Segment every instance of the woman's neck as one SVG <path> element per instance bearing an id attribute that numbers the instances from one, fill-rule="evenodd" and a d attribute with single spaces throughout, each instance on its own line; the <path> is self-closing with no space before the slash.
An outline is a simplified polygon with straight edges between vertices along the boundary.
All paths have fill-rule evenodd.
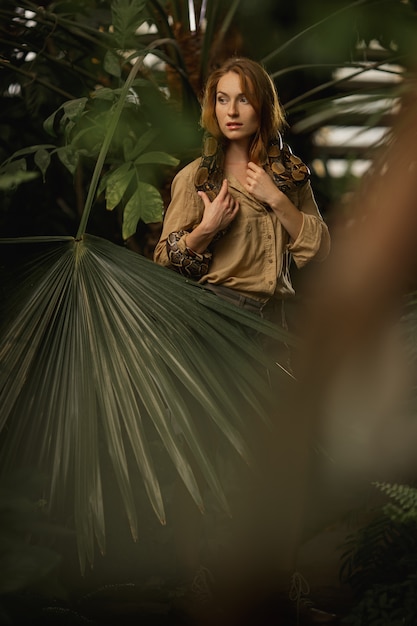
<path id="1" fill-rule="evenodd" d="M 231 143 L 226 150 L 225 157 L 225 172 L 227 176 L 232 176 L 240 182 L 244 186 L 247 181 L 247 167 L 249 160 L 249 151 L 248 146 L 244 146 L 235 142 Z"/>
<path id="2" fill-rule="evenodd" d="M 241 163 L 247 164 L 249 161 L 249 144 L 241 144 L 237 142 L 230 142 L 226 148 L 225 159 L 226 164 L 234 164 Z"/>

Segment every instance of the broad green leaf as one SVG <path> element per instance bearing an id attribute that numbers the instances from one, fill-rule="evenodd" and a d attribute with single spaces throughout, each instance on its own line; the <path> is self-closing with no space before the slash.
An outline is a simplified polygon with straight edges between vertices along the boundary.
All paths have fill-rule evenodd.
<path id="1" fill-rule="evenodd" d="M 102 87 L 100 86 L 90 93 L 90 97 L 93 99 L 101 99 L 105 100 L 114 101 L 122 94 L 123 87 L 113 89 L 106 87 Z M 132 82 L 132 87 L 143 87 L 148 85 L 148 81 L 144 79 L 137 79 Z"/>
<path id="2" fill-rule="evenodd" d="M 22 158 L 18 159 L 16 159 L 9 161 L 4 164 L 2 168 L 4 172 L 10 173 L 14 173 L 18 172 L 27 171 L 27 163 L 26 159 Z"/>
<path id="3" fill-rule="evenodd" d="M 39 150 L 43 149 L 47 150 L 49 149 L 51 150 L 57 147 L 53 144 L 37 144 L 39 145 L 30 146 L 26 148 L 21 149 L 13 153 L 2 165 L 2 166 L 14 160 L 20 156 L 25 156 L 36 153 Z"/>
<path id="4" fill-rule="evenodd" d="M 121 76 L 121 69 L 120 60 L 118 56 L 112 51 L 108 50 L 105 55 L 104 60 L 103 67 L 109 74 L 118 78 Z M 97 97 L 103 97 L 103 94 L 101 94 Z M 95 91 L 100 92 L 103 90 L 101 89 Z M 109 89 L 105 91 L 110 91 Z"/>
<path id="5" fill-rule="evenodd" d="M 41 148 L 35 152 L 34 159 L 35 163 L 39 168 L 42 174 L 43 180 L 45 183 L 45 175 L 51 161 L 51 157 L 49 152 L 43 148 Z"/>
<path id="6" fill-rule="evenodd" d="M 63 109 L 65 114 L 65 118 L 72 121 L 76 121 L 81 116 L 85 109 L 85 107 L 88 101 L 88 98 L 85 97 L 69 101 L 63 104 Z"/>
<path id="7" fill-rule="evenodd" d="M 143 12 L 146 7 L 147 0 L 113 0 L 111 5 L 112 13 L 112 19 L 114 30 L 114 36 L 118 45 L 123 51 L 127 47 L 129 42 L 139 26 L 143 23 L 148 16 Z"/>
<path id="8" fill-rule="evenodd" d="M 46 132 L 50 135 L 54 137 L 58 136 L 55 130 L 55 120 L 57 117 L 58 112 L 60 111 L 62 107 L 60 107 L 60 108 L 52 113 L 43 123 L 43 127 Z"/>
<path id="9" fill-rule="evenodd" d="M 20 170 L 14 173 L 8 173 L 0 174 L 0 190 L 6 190 L 11 189 L 21 184 L 21 183 L 28 182 L 39 176 L 36 172 L 28 172 Z"/>
<path id="10" fill-rule="evenodd" d="M 74 174 L 79 161 L 79 152 L 73 150 L 72 146 L 64 146 L 57 149 L 57 154 L 60 160 L 63 164 L 69 171 L 72 174 Z"/>
<path id="11" fill-rule="evenodd" d="M 126 142 L 124 145 L 125 151 L 124 155 L 126 160 L 130 160 L 134 161 L 155 139 L 158 133 L 154 128 L 150 128 L 139 137 L 135 142 L 134 146 L 130 146 L 130 143 Z"/>
<path id="12" fill-rule="evenodd" d="M 141 220 L 145 223 L 153 223 L 162 221 L 163 202 L 159 191 L 153 186 L 147 183 L 138 181 L 136 190 L 125 206 L 123 217 L 122 236 L 125 241 L 130 237 L 135 234 L 139 220 Z"/>
<path id="13" fill-rule="evenodd" d="M 88 98 L 84 97 L 78 99 L 70 100 L 64 103 L 44 121 L 43 126 L 46 132 L 53 136 L 58 136 L 55 127 L 57 120 L 59 121 L 59 127 L 61 131 L 65 128 L 71 127 L 79 118 L 82 114 L 88 101 Z M 64 115 L 61 115 L 62 111 Z"/>
<path id="14" fill-rule="evenodd" d="M 116 98 L 118 94 L 119 90 L 115 90 L 105 87 L 101 87 L 96 89 L 91 93 L 91 98 L 94 99 L 99 99 L 108 100 L 113 102 Z"/>
<path id="15" fill-rule="evenodd" d="M 106 199 L 106 210 L 113 210 L 121 201 L 135 173 L 131 163 L 124 163 L 108 176 L 106 183 L 106 191 L 105 195 Z"/>
<path id="16" fill-rule="evenodd" d="M 135 165 L 146 164 L 157 164 L 170 166 L 174 167 L 179 164 L 179 159 L 172 156 L 167 153 L 159 151 L 153 151 L 141 155 L 135 159 Z"/>
<path id="17" fill-rule="evenodd" d="M 77 151 L 84 151 L 85 154 L 92 157 L 96 157 L 102 144 L 104 133 L 102 129 L 96 125 L 91 125 L 86 128 L 84 128 L 78 132 L 74 133 L 71 137 L 69 144 L 72 150 Z M 104 120 L 107 118 L 104 115 Z"/>
<path id="18" fill-rule="evenodd" d="M 64 118 L 61 119 L 60 124 L 60 133 L 64 135 L 65 141 L 69 143 L 71 140 L 71 135 L 74 128 L 76 128 L 76 122 L 75 122 L 64 117 Z"/>
<path id="19" fill-rule="evenodd" d="M 125 161 L 132 161 L 131 155 L 136 144 L 136 139 L 133 135 L 129 135 L 123 138 L 123 143 L 122 141 L 123 149 L 123 154 Z"/>

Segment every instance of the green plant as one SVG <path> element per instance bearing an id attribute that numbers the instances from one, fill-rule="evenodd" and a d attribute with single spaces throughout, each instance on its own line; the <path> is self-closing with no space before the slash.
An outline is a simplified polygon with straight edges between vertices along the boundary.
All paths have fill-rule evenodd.
<path id="1" fill-rule="evenodd" d="M 30 110 L 36 123 L 48 117 L 47 130 L 64 131 L 64 146 L 37 141 L 31 153 L 41 173 L 50 173 L 52 153 L 61 158 L 67 172 L 90 174 L 86 200 L 78 187 L 76 233 L 1 240 L 3 280 L 0 391 L 1 470 L 8 474 L 21 460 L 45 469 L 49 507 L 65 511 L 76 530 L 81 569 L 94 562 L 95 544 L 104 552 L 106 541 L 102 471 L 103 458 L 109 458 L 134 539 L 138 536 L 136 478 L 142 478 L 151 504 L 160 521 L 165 522 L 165 503 L 150 445 L 154 437 L 162 442 L 172 470 L 182 478 L 198 507 L 203 508 L 204 498 L 188 459 L 190 453 L 221 508 L 228 511 L 227 490 L 213 464 L 207 433 L 230 443 L 230 449 L 251 463 L 251 452 L 245 435 L 250 424 L 269 419 L 281 390 L 289 382 L 284 374 L 273 390 L 266 382 L 265 369 L 272 367 L 247 330 L 264 333 L 283 341 L 295 341 L 292 336 L 217 300 L 198 286 L 88 232 L 93 204 L 98 203 L 97 192 L 108 194 L 108 208 L 125 207 L 125 236 L 134 230 L 137 220 L 160 216 L 161 199 L 151 196 L 152 214 L 145 216 L 142 198 L 137 201 L 135 182 L 157 188 L 145 159 L 172 166 L 175 158 L 187 157 L 194 147 L 195 127 L 178 153 L 171 151 L 183 129 L 184 115 L 191 113 L 188 129 L 197 124 L 198 103 L 190 66 L 200 63 L 200 56 L 183 53 L 179 41 L 196 43 L 194 35 L 182 39 L 165 14 L 165 3 L 139 1 L 56 3 L 46 9 L 26 1 L 7 3 L 0 9 L 11 25 L 5 46 L 8 54 L 1 61 L 4 92 L 20 77 L 19 120 Z M 223 17 L 222 35 L 240 3 L 233 1 L 224 13 L 221 2 L 211 2 L 205 45 Z M 4 177 L 27 171 L 26 147 L 4 162 Z M 181 82 L 181 98 L 163 99 L 168 82 L 168 67 Z M 162 61 L 162 69 L 149 70 L 142 61 L 152 52 Z M 156 23 L 158 33 L 139 35 L 137 26 Z M 185 15 L 187 2 L 176 2 L 170 6 Z M 30 211 L 36 213 L 39 207 L 29 198 Z"/>
<path id="2" fill-rule="evenodd" d="M 162 221 L 163 201 L 158 186 L 165 170 L 178 165 L 178 159 L 161 150 L 151 149 L 156 140 L 157 130 L 149 127 L 138 104 L 120 100 L 120 89 L 101 88 L 92 93 L 91 98 L 83 98 L 66 102 L 46 120 L 45 127 L 49 133 L 58 139 L 64 135 L 64 145 L 46 144 L 20 150 L 4 162 L 0 168 L 1 179 L 18 175 L 27 177 L 37 175 L 27 171 L 32 158 L 45 180 L 52 158 L 55 154 L 74 177 L 79 167 L 90 170 L 97 159 L 107 131 L 113 127 L 115 117 L 122 118 L 112 132 L 113 138 L 105 159 L 106 170 L 104 176 L 100 174 L 99 194 L 104 193 L 106 209 L 111 211 L 119 206 L 123 215 L 122 234 L 124 241 L 135 234 L 140 219 L 145 223 Z M 123 108 L 116 117 L 113 113 L 118 106 Z M 133 86 L 128 89 L 133 90 L 137 83 L 131 81 Z"/>
<path id="3" fill-rule="evenodd" d="M 354 604 L 344 622 L 353 626 L 411 626 L 415 623 L 417 616 L 417 488 L 408 485 L 380 483 L 374 485 L 391 499 L 375 511 L 372 520 L 346 541 L 341 572 L 341 576 L 344 581 L 350 584 L 354 592 Z"/>

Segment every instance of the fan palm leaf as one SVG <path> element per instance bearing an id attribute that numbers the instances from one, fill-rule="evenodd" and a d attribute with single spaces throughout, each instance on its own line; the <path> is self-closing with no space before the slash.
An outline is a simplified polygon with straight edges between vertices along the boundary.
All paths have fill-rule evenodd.
<path id="1" fill-rule="evenodd" d="M 164 503 L 149 444 L 149 424 L 153 425 L 176 469 L 200 510 L 204 508 L 202 496 L 184 450 L 186 445 L 223 510 L 228 511 L 227 498 L 212 463 L 204 436 L 207 420 L 212 422 L 216 431 L 249 463 L 253 461 L 245 436 L 245 423 L 251 413 L 254 419 L 269 420 L 268 407 L 269 388 L 265 372 L 270 363 L 256 341 L 248 335 L 247 328 L 268 333 L 283 341 L 288 335 L 264 321 L 219 300 L 217 296 L 137 254 L 100 238 L 86 235 L 80 240 L 51 238 L 36 241 L 36 257 L 19 276 L 16 293 L 8 299 L 8 316 L 2 334 L 0 349 L 1 368 L 0 383 L 1 394 L 2 470 L 7 473 L 21 463 L 42 469 L 50 478 L 46 496 L 52 507 L 64 504 L 70 494 L 73 504 L 81 566 L 93 561 L 94 540 L 105 551 L 105 521 L 101 480 L 102 440 L 110 458 L 134 539 L 138 536 L 134 492 L 135 478 L 128 460 L 132 454 L 153 508 L 161 523 L 165 522 Z M 5 248 L 13 247 L 13 240 L 2 241 Z"/>

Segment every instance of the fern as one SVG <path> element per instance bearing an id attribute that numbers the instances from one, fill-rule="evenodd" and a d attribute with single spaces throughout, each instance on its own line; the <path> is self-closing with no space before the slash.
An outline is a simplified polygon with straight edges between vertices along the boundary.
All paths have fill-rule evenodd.
<path id="1" fill-rule="evenodd" d="M 417 489 L 408 485 L 374 482 L 374 486 L 391 499 L 376 511 L 372 520 L 355 534 L 348 537 L 345 546 L 340 573 L 341 579 L 350 584 L 354 592 L 355 603 L 345 622 L 354 626 L 413 626 L 417 621 Z"/>
<path id="2" fill-rule="evenodd" d="M 375 482 L 374 485 L 391 498 L 395 502 L 390 502 L 385 505 L 383 510 L 388 517 L 393 520 L 397 520 L 404 523 L 411 521 L 417 522 L 417 488 L 407 485 Z"/>
<path id="3" fill-rule="evenodd" d="M 414 626 L 417 613 L 417 575 L 414 574 L 409 576 L 403 581 L 394 585 L 375 585 L 366 591 L 361 600 L 353 609 L 348 616 L 342 622 L 354 626 Z"/>

